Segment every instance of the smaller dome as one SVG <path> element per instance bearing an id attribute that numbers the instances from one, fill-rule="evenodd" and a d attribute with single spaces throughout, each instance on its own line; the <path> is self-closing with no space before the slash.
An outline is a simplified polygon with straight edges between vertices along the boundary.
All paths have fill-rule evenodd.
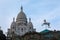
<path id="1" fill-rule="evenodd" d="M 33 27 L 32 21 L 31 23 L 30 21 L 28 25 L 31 27 Z"/>
<path id="2" fill-rule="evenodd" d="M 29 23 L 27 24 L 31 27 L 33 27 L 33 25 L 31 21 L 31 18 L 29 18 Z"/>
<path id="3" fill-rule="evenodd" d="M 15 25 L 16 23 L 17 22 L 12 22 L 11 25 Z"/>
<path id="4" fill-rule="evenodd" d="M 15 26 L 14 27 L 16 26 L 15 18 L 13 18 L 13 22 L 11 23 L 11 27 Z"/>

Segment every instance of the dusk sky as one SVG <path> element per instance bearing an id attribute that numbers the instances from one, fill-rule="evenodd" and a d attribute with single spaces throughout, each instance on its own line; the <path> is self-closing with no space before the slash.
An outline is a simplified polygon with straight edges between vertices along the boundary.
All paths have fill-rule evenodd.
<path id="1" fill-rule="evenodd" d="M 30 17 L 31 19 L 31 20 L 34 26 L 35 29 L 36 27 L 36 31 L 39 32 L 47 28 L 43 26 L 41 26 L 43 22 L 44 18 L 45 20 L 46 18 L 47 22 L 50 22 L 50 27 L 52 27 L 47 29 L 52 30 L 60 30 L 60 0 L 0 0 L 0 23 L 1 29 L 5 32 L 3 33 L 7 32 L 7 29 L 10 28 L 11 22 L 13 21 L 13 17 L 15 17 L 15 19 L 20 11 L 21 4 L 23 7 L 24 12 L 29 20 Z"/>

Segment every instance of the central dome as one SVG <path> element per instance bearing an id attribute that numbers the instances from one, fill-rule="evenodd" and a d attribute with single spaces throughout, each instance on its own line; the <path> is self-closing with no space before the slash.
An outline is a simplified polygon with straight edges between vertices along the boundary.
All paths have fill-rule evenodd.
<path id="1" fill-rule="evenodd" d="M 26 16 L 24 12 L 22 10 L 18 15 L 16 20 L 21 19 L 26 19 Z"/>
<path id="2" fill-rule="evenodd" d="M 27 24 L 27 19 L 25 13 L 23 11 L 23 7 L 21 5 L 21 10 L 18 15 L 16 20 L 17 24 Z"/>

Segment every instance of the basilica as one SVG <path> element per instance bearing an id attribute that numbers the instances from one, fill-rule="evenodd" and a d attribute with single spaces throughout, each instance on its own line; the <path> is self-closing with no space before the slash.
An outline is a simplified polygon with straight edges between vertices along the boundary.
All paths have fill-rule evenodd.
<path id="1" fill-rule="evenodd" d="M 8 37 L 12 37 L 12 35 L 13 33 L 17 35 L 21 36 L 29 32 L 34 32 L 35 30 L 33 27 L 33 25 L 31 21 L 31 18 L 29 18 L 29 22 L 28 23 L 27 18 L 24 12 L 23 11 L 23 7 L 21 5 L 21 10 L 17 16 L 16 20 L 15 22 L 15 18 L 13 18 L 13 22 L 11 24 L 10 29 L 8 29 L 7 37 L 8 35 Z"/>
<path id="2" fill-rule="evenodd" d="M 17 18 L 13 18 L 13 20 L 11 24 L 9 30 L 8 28 L 7 36 L 7 40 L 59 40 L 60 38 L 60 31 L 58 31 L 54 30 L 54 31 L 46 29 L 41 32 L 36 32 L 36 29 L 32 27 L 34 27 L 31 21 L 31 19 L 30 17 L 28 22 L 27 19 L 27 18 L 23 10 L 23 7 L 21 5 L 21 11 L 18 13 Z M 15 20 L 16 20 L 16 21 L 15 22 Z"/>

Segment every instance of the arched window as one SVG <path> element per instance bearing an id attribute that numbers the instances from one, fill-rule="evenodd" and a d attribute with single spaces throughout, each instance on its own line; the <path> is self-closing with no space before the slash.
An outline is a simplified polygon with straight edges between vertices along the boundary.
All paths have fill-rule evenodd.
<path id="1" fill-rule="evenodd" d="M 31 30 L 31 27 L 30 28 Z"/>
<path id="2" fill-rule="evenodd" d="M 23 32 L 23 28 L 21 28 L 22 33 Z"/>

